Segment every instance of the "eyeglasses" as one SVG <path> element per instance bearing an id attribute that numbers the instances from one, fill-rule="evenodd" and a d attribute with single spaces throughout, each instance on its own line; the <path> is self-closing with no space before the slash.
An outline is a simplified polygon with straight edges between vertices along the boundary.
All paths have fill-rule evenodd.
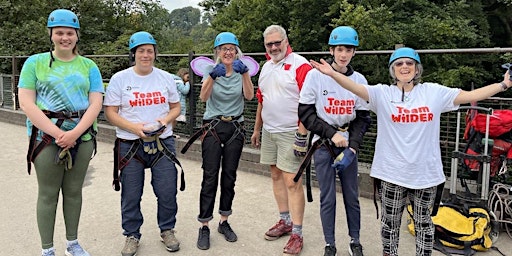
<path id="1" fill-rule="evenodd" d="M 396 67 L 400 67 L 404 65 L 405 64 L 406 66 L 410 66 L 409 67 L 414 65 L 415 63 L 412 61 L 398 61 L 400 62 L 395 62 L 394 65 Z"/>
<path id="2" fill-rule="evenodd" d="M 283 39 L 279 41 L 270 42 L 265 44 L 266 47 L 268 48 L 272 48 L 272 46 L 280 47 L 282 42 L 285 40 Z"/>
<path id="3" fill-rule="evenodd" d="M 232 48 L 221 47 L 223 48 L 220 48 L 221 51 L 225 53 L 228 52 L 236 52 L 236 48 L 232 47 Z"/>

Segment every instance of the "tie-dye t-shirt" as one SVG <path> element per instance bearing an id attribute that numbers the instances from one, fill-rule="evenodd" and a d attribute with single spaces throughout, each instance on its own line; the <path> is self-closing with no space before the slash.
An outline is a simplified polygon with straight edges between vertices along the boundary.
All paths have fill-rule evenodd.
<path id="1" fill-rule="evenodd" d="M 18 87 L 36 91 L 36 104 L 39 109 L 52 111 L 56 112 L 65 111 L 75 112 L 81 110 L 86 110 L 89 106 L 89 93 L 94 92 L 104 93 L 104 91 L 101 74 L 96 64 L 91 60 L 82 56 L 78 56 L 70 61 L 62 61 L 55 58 L 50 68 L 50 54 L 47 52 L 34 55 L 28 58 L 24 64 L 21 72 Z M 75 119 L 64 122 L 60 129 L 68 131 L 74 128 L 79 120 Z M 28 134 L 31 134 L 32 123 L 27 119 Z M 91 136 L 87 134 L 82 137 L 83 140 L 89 140 Z M 93 126 L 96 127 L 96 121 Z M 56 122 L 55 118 L 52 122 Z"/>

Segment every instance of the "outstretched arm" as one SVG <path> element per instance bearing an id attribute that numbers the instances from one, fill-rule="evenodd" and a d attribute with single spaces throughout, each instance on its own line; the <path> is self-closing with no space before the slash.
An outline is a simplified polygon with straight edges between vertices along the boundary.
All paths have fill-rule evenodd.
<path id="1" fill-rule="evenodd" d="M 491 84 L 484 87 L 480 88 L 470 91 L 466 91 L 462 90 L 459 94 L 454 101 L 454 105 L 458 105 L 473 102 L 482 100 L 490 97 L 498 93 L 506 90 L 512 86 L 512 81 L 509 80 L 510 76 L 509 72 L 507 71 L 504 76 L 504 80 L 502 82 L 498 83 Z"/>
<path id="2" fill-rule="evenodd" d="M 356 83 L 346 76 L 340 73 L 335 71 L 330 64 L 325 61 L 324 59 L 320 59 L 320 63 L 313 60 L 310 60 L 311 65 L 322 73 L 327 75 L 331 77 L 339 84 L 344 88 L 350 91 L 366 101 L 369 101 L 369 96 L 367 88 L 363 86 Z"/>

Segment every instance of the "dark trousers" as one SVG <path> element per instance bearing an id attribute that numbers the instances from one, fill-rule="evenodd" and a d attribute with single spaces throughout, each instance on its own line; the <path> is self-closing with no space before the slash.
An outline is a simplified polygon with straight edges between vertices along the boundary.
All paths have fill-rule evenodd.
<path id="1" fill-rule="evenodd" d="M 244 143 L 244 134 L 241 127 L 239 127 L 232 122 L 226 122 L 220 121 L 215 127 L 215 131 L 209 130 L 202 141 L 202 159 L 203 177 L 201 185 L 199 214 L 197 219 L 201 222 L 209 222 L 213 217 L 213 213 L 220 172 L 220 197 L 219 214 L 226 216 L 231 215 L 232 211 L 232 204 L 235 193 L 236 172 L 238 167 Z M 231 138 L 235 135 L 234 139 Z"/>
<path id="2" fill-rule="evenodd" d="M 121 200 L 122 222 L 123 234 L 126 236 L 134 236 L 140 239 L 141 235 L 140 228 L 143 223 L 143 217 L 140 204 L 143 192 L 145 176 L 145 168 L 149 168 L 151 163 L 157 158 L 159 154 L 149 154 L 145 153 L 142 144 L 138 150 L 137 154 L 144 160 L 144 163 L 135 158 L 131 159 L 121 172 Z M 178 210 L 176 197 L 177 193 L 177 171 L 174 162 L 164 156 L 151 167 L 151 182 L 153 191 L 157 198 L 157 221 L 161 232 L 162 231 L 175 228 L 177 210 Z M 171 137 L 161 140 L 174 154 L 175 148 L 174 139 Z M 131 142 L 121 142 L 120 147 L 120 155 L 125 155 L 131 145 Z"/>
<path id="3" fill-rule="evenodd" d="M 320 193 L 320 214 L 323 230 L 325 242 L 329 244 L 335 244 L 335 230 L 336 208 L 336 199 L 337 195 L 336 190 L 337 174 L 337 170 L 331 167 L 334 160 L 329 151 L 324 145 L 315 151 L 314 156 L 314 163 L 316 175 L 319 183 Z M 360 229 L 361 223 L 358 184 L 358 173 L 357 156 L 352 163 L 343 171 L 339 177 L 341 184 L 342 193 L 349 233 L 349 236 L 353 238 L 359 238 L 360 234 Z M 336 155 L 341 153 L 341 148 L 333 148 Z"/>

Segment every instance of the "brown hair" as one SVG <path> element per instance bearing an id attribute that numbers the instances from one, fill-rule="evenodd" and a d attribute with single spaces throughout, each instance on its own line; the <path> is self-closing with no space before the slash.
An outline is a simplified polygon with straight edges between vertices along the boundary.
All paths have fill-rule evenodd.
<path id="1" fill-rule="evenodd" d="M 184 79 L 184 76 L 187 74 L 189 74 L 189 69 L 187 68 L 180 68 L 177 73 L 177 74 L 180 78 Z"/>

